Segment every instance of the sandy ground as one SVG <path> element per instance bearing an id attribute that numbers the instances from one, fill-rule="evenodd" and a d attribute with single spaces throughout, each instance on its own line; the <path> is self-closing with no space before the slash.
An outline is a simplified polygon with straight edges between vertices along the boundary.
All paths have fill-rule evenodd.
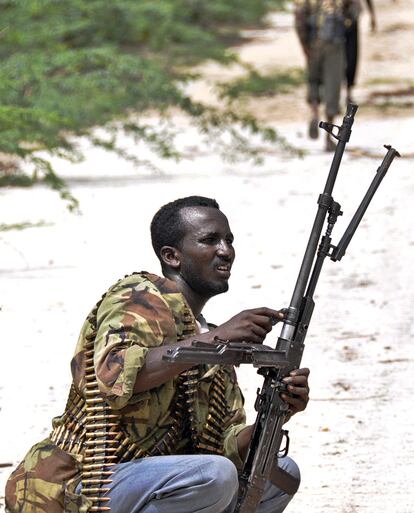
<path id="1" fill-rule="evenodd" d="M 0 232 L 0 312 L 3 356 L 0 362 L 0 463 L 16 464 L 31 444 L 48 434 L 52 417 L 62 412 L 70 379 L 69 362 L 84 315 L 113 281 L 134 270 L 159 270 L 150 248 L 148 224 L 158 206 L 181 195 L 200 194 L 216 197 L 229 218 L 236 237 L 237 258 L 229 292 L 208 304 L 205 315 L 218 324 L 244 308 L 266 305 L 278 308 L 288 305 L 316 208 L 316 200 L 324 185 L 332 156 L 321 151 L 322 141 L 306 140 L 306 107 L 301 90 L 283 97 L 256 102 L 257 112 L 278 127 L 292 144 L 303 145 L 308 152 L 303 160 L 269 149 L 263 165 L 255 168 L 251 163 L 227 164 L 206 148 L 193 152 L 201 144 L 195 131 L 178 119 L 180 147 L 195 157 L 181 163 L 158 163 L 162 171 L 157 177 L 99 151 L 88 149 L 86 162 L 76 166 L 56 161 L 57 169 L 66 177 L 72 191 L 81 202 L 82 215 L 72 215 L 52 192 L 40 186 L 30 190 L 0 190 L 0 215 L 3 223 L 40 222 L 40 226 L 28 229 Z M 414 420 L 412 410 L 414 355 L 412 343 L 414 298 L 412 256 L 414 247 L 412 158 L 395 161 L 341 263 L 327 262 L 316 295 L 317 303 L 302 363 L 311 368 L 311 401 L 306 412 L 290 422 L 291 454 L 302 469 L 302 487 L 288 511 L 314 513 L 414 513 Z M 403 155 L 413 153 L 412 132 L 413 120 L 411 108 L 387 110 L 361 106 L 334 193 L 344 212 L 334 232 L 334 243 L 338 241 L 380 163 L 383 143 L 392 143 Z M 380 32 L 374 37 L 367 34 L 364 17 L 364 55 L 388 56 L 375 62 L 363 60 L 357 94 L 363 104 L 374 88 L 371 78 L 382 77 L 381 87 L 394 87 L 397 82 L 385 83 L 384 76 L 401 81 L 401 87 L 413 80 L 414 69 L 408 29 L 414 18 L 414 1 L 377 1 Z M 288 15 L 275 17 L 276 27 L 256 34 L 256 40 L 240 49 L 243 57 L 264 66 L 300 66 L 302 57 Z M 244 367 L 238 370 L 250 421 L 254 419 L 253 400 L 261 380 L 252 368 Z M 207 82 L 194 84 L 194 94 L 208 95 L 208 83 L 217 71 L 209 65 Z M 386 27 L 399 25 L 405 37 L 394 39 L 395 47 L 389 44 Z M 11 469 L 0 469 L 1 491 Z M 278 334 L 275 329 L 267 343 L 274 344 Z"/>

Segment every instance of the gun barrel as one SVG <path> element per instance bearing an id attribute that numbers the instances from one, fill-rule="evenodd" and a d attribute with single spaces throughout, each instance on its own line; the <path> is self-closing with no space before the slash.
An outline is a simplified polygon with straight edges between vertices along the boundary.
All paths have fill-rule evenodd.
<path id="1" fill-rule="evenodd" d="M 391 164 L 395 157 L 400 157 L 399 152 L 395 149 L 388 145 L 384 146 L 388 150 L 369 187 L 366 193 L 343 235 L 340 241 L 332 253 L 331 260 L 336 261 L 340 261 L 345 254 L 347 248 L 367 209 L 375 193 L 386 174 Z"/>
<path id="2" fill-rule="evenodd" d="M 332 193 L 346 144 L 349 140 L 354 119 L 358 106 L 353 104 L 349 104 L 337 137 L 338 142 L 323 193 L 319 196 L 318 203 L 318 208 L 307 246 L 305 252 L 286 318 L 282 330 L 282 336 L 288 339 L 293 336 L 294 331 L 289 325 L 296 326 L 300 307 L 308 283 L 321 235 L 327 212 L 333 202 Z"/>

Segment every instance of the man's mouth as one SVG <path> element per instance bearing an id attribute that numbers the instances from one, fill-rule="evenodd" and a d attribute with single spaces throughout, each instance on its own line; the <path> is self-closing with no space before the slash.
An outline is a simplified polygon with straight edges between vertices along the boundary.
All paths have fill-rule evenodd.
<path id="1" fill-rule="evenodd" d="M 217 266 L 216 265 L 216 270 L 222 275 L 226 277 L 228 277 L 230 276 L 231 266 L 230 264 L 222 264 Z"/>

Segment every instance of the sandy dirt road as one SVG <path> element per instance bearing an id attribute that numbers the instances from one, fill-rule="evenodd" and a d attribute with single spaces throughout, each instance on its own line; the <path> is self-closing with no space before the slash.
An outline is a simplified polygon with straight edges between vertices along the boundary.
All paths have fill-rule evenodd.
<path id="1" fill-rule="evenodd" d="M 179 164 L 159 163 L 163 171 L 158 177 L 141 171 L 102 152 L 89 150 L 86 162 L 76 166 L 55 162 L 81 203 L 82 216 L 70 215 L 52 192 L 40 187 L 30 190 L 0 190 L 0 215 L 3 223 L 40 222 L 38 227 L 0 233 L 0 315 L 2 330 L 2 357 L 0 361 L 0 463 L 17 463 L 30 445 L 48 434 L 52 417 L 62 412 L 70 379 L 69 362 L 83 318 L 100 295 L 115 280 L 132 270 L 159 269 L 150 249 L 148 224 L 158 206 L 181 195 L 200 194 L 216 197 L 229 218 L 236 237 L 237 257 L 229 293 L 212 301 L 205 314 L 219 324 L 242 309 L 264 305 L 279 307 L 288 305 L 316 208 L 316 199 L 323 188 L 332 156 L 322 151 L 322 142 L 306 140 L 306 107 L 301 90 L 278 98 L 256 101 L 257 110 L 294 144 L 301 145 L 308 151 L 304 159 L 292 157 L 270 148 L 261 168 L 248 163 L 225 164 L 209 151 L 194 152 L 200 138 L 183 122 L 178 144 L 194 157 Z M 414 182 L 411 157 L 396 161 L 378 192 L 342 263 L 327 262 L 316 296 L 317 304 L 302 364 L 311 367 L 311 401 L 306 412 L 290 422 L 291 453 L 302 469 L 302 488 L 287 511 L 314 513 L 414 513 L 414 416 L 412 412 L 414 387 L 413 209 Z M 405 156 L 413 152 L 412 132 L 413 116 L 409 106 L 380 109 L 362 105 L 375 88 L 407 87 L 414 74 L 409 27 L 414 17 L 414 1 L 394 2 L 384 0 L 376 2 L 380 29 L 376 40 L 365 32 L 364 55 L 386 55 L 388 60 L 363 61 L 357 95 L 362 103 L 334 195 L 345 211 L 333 234 L 336 243 L 379 165 L 383 143 L 393 143 Z M 276 28 L 257 34 L 254 41 L 240 49 L 243 56 L 263 65 L 301 65 L 302 59 L 288 16 L 275 17 Z M 252 369 L 245 367 L 238 370 L 250 421 L 254 419 L 253 402 L 260 379 Z M 390 48 L 386 26 L 399 24 L 402 51 Z M 402 82 L 371 83 L 376 72 L 384 77 L 390 64 L 395 65 L 391 78 Z M 194 94 L 208 95 L 207 85 L 216 70 L 207 67 L 207 81 L 195 85 Z M 281 60 L 266 64 L 264 46 Z M 11 469 L 0 469 L 1 490 Z M 278 336 L 276 330 L 267 341 L 272 345 Z"/>

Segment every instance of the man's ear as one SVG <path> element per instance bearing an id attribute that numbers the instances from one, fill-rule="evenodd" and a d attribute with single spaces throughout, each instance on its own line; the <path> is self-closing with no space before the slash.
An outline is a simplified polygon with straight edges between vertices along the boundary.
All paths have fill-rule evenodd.
<path id="1" fill-rule="evenodd" d="M 163 263 L 167 266 L 174 269 L 179 269 L 181 261 L 180 260 L 180 253 L 178 249 L 174 247 L 170 246 L 163 246 L 160 251 L 160 255 Z"/>

